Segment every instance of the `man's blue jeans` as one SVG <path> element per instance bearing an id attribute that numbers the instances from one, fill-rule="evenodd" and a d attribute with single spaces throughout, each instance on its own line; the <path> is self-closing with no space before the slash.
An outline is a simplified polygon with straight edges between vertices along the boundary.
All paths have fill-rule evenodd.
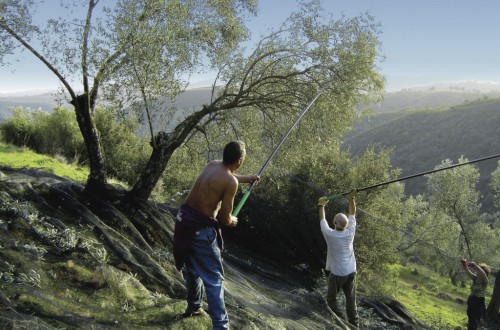
<path id="1" fill-rule="evenodd" d="M 212 227 L 207 227 L 197 231 L 193 239 L 189 257 L 186 263 L 184 274 L 187 292 L 188 311 L 194 311 L 201 307 L 204 286 L 206 291 L 208 307 L 209 309 L 208 313 L 212 319 L 213 329 L 229 329 L 228 315 L 225 308 L 224 299 L 224 289 L 223 285 L 224 279 L 224 274 L 221 256 L 221 252 L 216 239 L 216 230 Z"/>

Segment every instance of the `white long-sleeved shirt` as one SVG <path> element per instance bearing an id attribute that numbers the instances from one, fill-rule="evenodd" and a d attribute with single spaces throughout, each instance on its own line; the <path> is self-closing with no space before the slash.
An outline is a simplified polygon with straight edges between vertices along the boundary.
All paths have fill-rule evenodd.
<path id="1" fill-rule="evenodd" d="M 324 218 L 320 222 L 321 230 L 326 241 L 327 247 L 326 270 L 330 271 L 333 274 L 339 276 L 346 276 L 356 271 L 356 261 L 354 251 L 353 243 L 355 235 L 356 225 L 356 219 L 354 215 L 348 215 L 348 226 L 342 231 L 332 230 Z"/>

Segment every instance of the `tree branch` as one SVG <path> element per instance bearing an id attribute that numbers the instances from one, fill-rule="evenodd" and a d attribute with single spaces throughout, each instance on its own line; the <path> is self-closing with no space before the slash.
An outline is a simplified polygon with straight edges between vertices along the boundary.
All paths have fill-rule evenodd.
<path id="1" fill-rule="evenodd" d="M 43 55 L 42 55 L 37 51 L 27 42 L 20 36 L 14 31 L 2 20 L 0 26 L 27 49 L 36 57 L 45 64 L 47 68 L 55 74 L 61 82 L 66 88 L 72 99 L 76 99 L 77 95 L 66 80 L 51 63 L 48 62 Z"/>

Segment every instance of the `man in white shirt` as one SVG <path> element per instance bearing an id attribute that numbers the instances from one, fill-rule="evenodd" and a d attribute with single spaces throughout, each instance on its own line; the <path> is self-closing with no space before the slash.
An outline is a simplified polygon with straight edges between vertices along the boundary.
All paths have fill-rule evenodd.
<path id="1" fill-rule="evenodd" d="M 328 197 L 322 197 L 318 200 L 320 227 L 327 244 L 327 249 L 326 270 L 330 272 L 328 279 L 327 301 L 328 305 L 336 315 L 342 318 L 343 314 L 337 302 L 337 295 L 341 289 L 344 293 L 346 303 L 346 309 L 347 319 L 349 323 L 357 327 L 358 325 L 358 315 L 356 305 L 356 262 L 353 244 L 356 228 L 356 220 L 355 216 L 356 210 L 355 195 L 357 191 L 353 190 L 349 197 L 349 208 L 348 215 L 341 213 L 336 214 L 333 220 L 334 229 L 330 228 L 326 220 L 324 207 L 328 202 Z"/>

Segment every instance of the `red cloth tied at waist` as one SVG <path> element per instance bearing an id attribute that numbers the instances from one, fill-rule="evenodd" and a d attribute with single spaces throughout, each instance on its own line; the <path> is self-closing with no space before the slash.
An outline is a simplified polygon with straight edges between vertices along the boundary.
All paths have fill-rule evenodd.
<path id="1" fill-rule="evenodd" d="M 174 232 L 173 250 L 176 268 L 180 271 L 189 256 L 191 244 L 195 234 L 198 230 L 208 227 L 212 227 L 216 229 L 217 235 L 217 242 L 219 247 L 223 252 L 224 246 L 221 229 L 219 223 L 216 219 L 202 214 L 188 205 L 183 204 L 180 209 L 176 217 Z"/>

